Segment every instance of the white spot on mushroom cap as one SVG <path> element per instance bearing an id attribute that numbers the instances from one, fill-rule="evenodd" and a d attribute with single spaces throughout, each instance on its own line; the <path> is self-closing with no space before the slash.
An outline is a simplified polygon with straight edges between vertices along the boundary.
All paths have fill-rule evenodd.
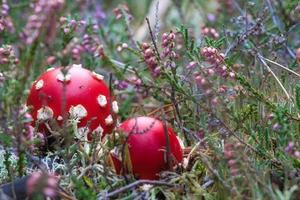
<path id="1" fill-rule="evenodd" d="M 107 105 L 107 101 L 106 96 L 103 95 L 99 95 L 97 98 L 98 103 L 101 107 L 105 107 Z"/>
<path id="2" fill-rule="evenodd" d="M 36 84 L 35 86 L 36 90 L 38 90 L 42 88 L 44 84 L 44 81 L 43 80 L 39 80 Z"/>
<path id="3" fill-rule="evenodd" d="M 82 67 L 82 64 L 73 64 L 72 67 Z"/>
<path id="4" fill-rule="evenodd" d="M 107 125 L 111 125 L 113 123 L 113 119 L 111 115 L 108 115 L 105 119 L 105 124 Z"/>
<path id="5" fill-rule="evenodd" d="M 112 109 L 114 113 L 118 113 L 119 111 L 119 109 L 117 101 L 113 101 L 112 104 Z"/>
<path id="6" fill-rule="evenodd" d="M 95 78 L 99 80 L 103 80 L 104 78 L 104 76 L 99 74 L 95 72 L 92 72 L 92 74 Z"/>
<path id="7" fill-rule="evenodd" d="M 58 80 L 62 82 L 67 82 L 71 80 L 71 75 L 69 74 L 64 75 L 63 73 L 58 73 L 56 77 L 57 79 Z"/>
<path id="8" fill-rule="evenodd" d="M 46 106 L 45 106 L 41 108 L 37 111 L 37 119 L 41 121 L 45 121 L 53 118 L 53 114 L 54 114 L 52 109 L 50 107 Z"/>
<path id="9" fill-rule="evenodd" d="M 83 105 L 79 104 L 75 106 L 71 106 L 70 111 L 69 109 L 70 117 L 74 119 L 79 119 L 79 120 L 87 116 L 88 112 L 87 114 L 87 111 Z"/>
<path id="10" fill-rule="evenodd" d="M 63 119 L 63 118 L 60 114 L 57 118 L 58 121 L 62 121 Z"/>
<path id="11" fill-rule="evenodd" d="M 47 72 L 50 71 L 54 70 L 56 68 L 53 67 L 51 67 L 46 70 Z"/>

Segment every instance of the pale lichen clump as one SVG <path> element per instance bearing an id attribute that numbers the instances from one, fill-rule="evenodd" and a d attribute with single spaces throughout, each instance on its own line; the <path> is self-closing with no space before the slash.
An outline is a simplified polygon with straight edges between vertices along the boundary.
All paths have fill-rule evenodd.
<path id="1" fill-rule="evenodd" d="M 0 183 L 2 183 L 8 179 L 9 177 L 9 175 L 5 165 L 5 161 L 6 159 L 5 157 L 7 153 L 0 145 Z M 16 168 L 17 164 L 18 158 L 15 154 L 11 153 L 10 154 L 8 157 L 8 161 L 9 161 L 12 168 Z"/>

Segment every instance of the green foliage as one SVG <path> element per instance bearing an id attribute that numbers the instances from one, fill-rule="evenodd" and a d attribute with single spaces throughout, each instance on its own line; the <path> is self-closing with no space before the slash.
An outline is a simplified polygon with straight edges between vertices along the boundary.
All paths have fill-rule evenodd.
<path id="1" fill-rule="evenodd" d="M 300 162 L 299 154 L 300 148 L 300 87 L 297 69 L 299 65 L 299 57 L 297 49 L 300 45 L 298 26 L 299 14 L 296 8 L 299 4 L 297 0 L 277 1 L 219 1 L 189 0 L 177 1 L 138 1 L 127 0 L 128 8 L 120 1 L 76 1 L 66 0 L 63 7 L 52 12 L 39 13 L 37 21 L 43 19 L 43 14 L 47 14 L 45 22 L 32 26 L 37 37 L 31 42 L 25 43 L 22 33 L 26 28 L 29 18 L 34 18 L 32 5 L 39 1 L 7 1 L 10 7 L 8 15 L 16 29 L 11 32 L 6 28 L 0 31 L 0 49 L 11 49 L 0 55 L 0 184 L 27 175 L 39 169 L 54 172 L 60 175 L 60 192 L 75 199 L 97 199 L 102 194 L 108 195 L 117 191 L 113 198 L 120 199 L 296 199 L 299 195 L 299 178 Z M 41 129 L 36 122 L 32 139 L 27 134 L 31 119 L 25 117 L 23 108 L 33 81 L 49 67 L 68 66 L 75 63 L 102 74 L 114 97 L 119 103 L 119 111 L 118 118 L 120 122 L 132 117 L 146 115 L 166 120 L 173 128 L 185 145 L 184 162 L 170 171 L 162 173 L 159 181 L 148 187 L 142 184 L 126 188 L 135 181 L 132 175 L 124 176 L 117 175 L 112 168 L 109 154 L 126 141 L 126 137 L 120 136 L 117 129 L 108 137 L 95 136 L 92 143 L 73 138 L 82 131 L 77 127 L 78 120 L 67 120 L 47 135 L 48 146 L 42 146 Z M 150 19 L 151 33 L 148 27 L 145 17 Z M 203 56 L 203 48 L 213 51 Z M 162 36 L 164 32 L 168 37 L 167 41 L 163 41 Z M 3 21 L 6 16 L 0 16 L 0 27 Z M 44 161 L 38 164 L 33 159 Z M 170 32 L 176 35 L 169 37 Z M 219 34 L 212 35 L 214 31 Z"/>
<path id="2" fill-rule="evenodd" d="M 93 190 L 92 184 L 88 178 L 79 179 L 79 181 L 76 177 L 72 177 L 72 180 L 75 186 L 74 188 L 75 190 L 75 194 L 77 198 L 77 199 L 82 200 L 86 200 L 84 199 L 91 200 L 92 200 L 96 199 L 96 195 L 94 191 Z"/>

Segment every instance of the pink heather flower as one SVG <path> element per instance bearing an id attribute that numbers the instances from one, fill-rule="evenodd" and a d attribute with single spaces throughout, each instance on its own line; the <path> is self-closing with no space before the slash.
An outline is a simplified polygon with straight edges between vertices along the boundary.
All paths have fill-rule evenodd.
<path id="1" fill-rule="evenodd" d="M 210 68 L 208 69 L 207 70 L 207 74 L 211 76 L 215 74 L 215 70 L 211 68 Z"/>
<path id="2" fill-rule="evenodd" d="M 96 4 L 95 11 L 95 16 L 98 20 L 99 21 L 100 21 L 106 18 L 106 14 L 103 10 L 101 4 Z"/>
<path id="3" fill-rule="evenodd" d="M 122 47 L 123 46 L 117 46 L 117 51 L 120 52 L 123 50 Z"/>
<path id="4" fill-rule="evenodd" d="M 222 63 L 223 61 L 223 57 L 222 57 L 217 49 L 212 47 L 204 47 L 200 49 L 200 52 L 201 54 L 205 59 L 208 63 L 218 65 Z"/>
<path id="5" fill-rule="evenodd" d="M 128 80 L 129 82 L 137 87 L 139 87 L 141 85 L 142 81 L 142 80 L 137 77 L 137 76 L 132 76 L 128 78 Z"/>
<path id="6" fill-rule="evenodd" d="M 98 57 L 101 58 L 106 55 L 105 54 L 104 50 L 99 38 L 95 35 L 94 34 L 90 35 L 88 34 L 84 34 L 83 38 L 81 40 L 77 38 L 70 42 L 62 52 L 62 53 L 64 56 L 69 55 L 71 55 L 73 60 L 77 62 L 78 62 L 81 60 L 82 54 L 87 53 L 91 55 L 96 58 Z"/>
<path id="7" fill-rule="evenodd" d="M 205 27 L 205 26 L 201 28 L 201 33 L 203 36 L 210 37 L 214 39 L 218 39 L 220 35 L 219 34 L 214 28 Z"/>
<path id="8" fill-rule="evenodd" d="M 210 22 L 215 22 L 216 20 L 216 15 L 212 14 L 213 13 L 208 13 L 207 16 L 207 20 Z"/>
<path id="9" fill-rule="evenodd" d="M 153 49 L 152 49 L 148 43 L 142 43 L 141 47 L 145 62 L 147 65 L 150 72 L 153 77 L 155 77 L 159 76 L 159 70 L 157 70 L 158 64 L 158 62 L 155 54 Z"/>
<path id="10" fill-rule="evenodd" d="M 274 115 L 275 117 L 274 113 L 269 113 L 271 114 L 267 115 L 267 119 L 270 120 L 274 119 Z"/>
<path id="11" fill-rule="evenodd" d="M 233 177 L 238 175 L 239 169 L 235 168 L 230 168 L 230 173 L 232 177 L 233 175 Z"/>
<path id="12" fill-rule="evenodd" d="M 231 78 L 235 78 L 235 73 L 233 72 L 229 72 L 229 77 Z"/>
<path id="13" fill-rule="evenodd" d="M 239 171 L 239 169 L 237 167 L 237 163 L 233 149 L 233 145 L 229 143 L 226 143 L 224 147 L 224 157 L 226 158 L 227 162 L 230 172 L 231 176 L 237 176 Z"/>
<path id="14" fill-rule="evenodd" d="M 46 174 L 39 172 L 34 172 L 29 178 L 27 181 L 26 185 L 28 194 L 30 196 L 35 192 L 37 192 L 42 191 L 45 197 L 55 198 L 57 195 L 59 179 L 59 177 L 54 175 L 55 174 Z"/>
<path id="15" fill-rule="evenodd" d="M 218 9 L 218 12 L 220 12 L 224 11 L 229 14 L 231 15 L 233 13 L 234 9 L 234 7 L 233 0 L 218 0 L 218 1 L 220 5 Z"/>
<path id="16" fill-rule="evenodd" d="M 223 93 L 225 93 L 227 91 L 228 87 L 225 85 L 221 85 L 218 90 L 218 92 Z"/>
<path id="17" fill-rule="evenodd" d="M 300 13 L 300 4 L 298 4 L 295 9 L 295 11 Z"/>
<path id="18" fill-rule="evenodd" d="M 54 56 L 50 56 L 46 59 L 46 63 L 49 65 L 53 65 L 55 63 L 56 59 L 56 57 Z"/>
<path id="19" fill-rule="evenodd" d="M 296 146 L 294 142 L 292 141 L 290 142 L 289 142 L 287 146 L 286 146 L 284 150 L 285 150 L 286 153 L 296 158 L 300 158 L 300 151 L 296 150 Z"/>
<path id="20" fill-rule="evenodd" d="M 176 35 L 171 30 L 170 33 L 163 33 L 162 36 L 162 43 L 163 51 L 162 56 L 163 58 L 168 57 L 175 59 L 178 57 L 178 56 L 174 50 L 176 45 L 175 44 Z"/>
<path id="21" fill-rule="evenodd" d="M 228 77 L 233 79 L 236 75 L 234 71 L 229 71 L 229 69 L 223 64 L 224 60 L 224 54 L 220 53 L 216 48 L 210 47 L 204 47 L 200 49 L 200 54 L 204 57 L 205 61 L 211 65 L 209 68 L 209 69 L 213 70 L 212 73 L 213 74 L 215 73 L 224 78 L 228 78 Z"/>
<path id="22" fill-rule="evenodd" d="M 52 39 L 55 33 L 56 29 L 56 25 L 55 16 L 58 12 L 60 10 L 61 10 L 64 4 L 64 0 L 38 0 L 35 4 L 33 10 L 34 8 L 33 14 L 29 17 L 26 25 L 22 33 L 21 32 L 21 37 L 27 45 L 28 44 L 32 44 L 40 35 L 43 30 L 45 30 L 47 34 L 47 38 L 46 38 L 48 41 Z"/>
<path id="23" fill-rule="evenodd" d="M 293 151 L 294 147 L 295 147 L 295 143 L 293 142 L 289 142 L 286 148 L 285 149 L 286 152 L 288 153 L 292 151 Z"/>
<path id="24" fill-rule="evenodd" d="M 12 46 L 10 45 L 2 45 L 4 46 L 0 47 L 0 64 L 6 64 L 10 63 L 17 64 L 19 62 L 18 58 L 16 58 L 15 52 Z"/>
<path id="25" fill-rule="evenodd" d="M 123 16 L 123 14 L 125 14 L 125 17 L 127 17 L 129 21 L 133 19 L 133 17 L 130 12 L 129 9 L 128 5 L 124 4 L 122 5 L 117 8 L 115 8 L 113 9 L 113 13 L 114 13 L 117 20 L 122 18 Z M 121 11 L 124 11 L 124 13 L 123 12 Z"/>
<path id="26" fill-rule="evenodd" d="M 281 129 L 281 125 L 279 123 L 275 123 L 272 128 L 274 131 L 279 131 Z"/>
<path id="27" fill-rule="evenodd" d="M 117 80 L 113 83 L 115 84 L 117 89 L 120 90 L 124 90 L 129 87 L 127 86 L 129 85 L 127 81 L 121 80 Z"/>
<path id="28" fill-rule="evenodd" d="M 120 8 L 115 8 L 114 7 L 113 12 L 115 15 L 116 19 L 120 19 L 122 17 L 122 13 Z"/>
<path id="29" fill-rule="evenodd" d="M 236 161 L 231 159 L 232 160 L 230 160 L 227 162 L 230 167 L 231 167 L 236 165 Z"/>
<path id="30" fill-rule="evenodd" d="M 214 97 L 211 101 L 212 105 L 216 106 L 216 104 L 217 106 L 219 102 L 218 97 Z"/>
<path id="31" fill-rule="evenodd" d="M 122 47 L 123 49 L 127 49 L 128 48 L 128 44 L 126 43 L 122 43 Z"/>
<path id="32" fill-rule="evenodd" d="M 9 15 L 9 10 L 10 8 L 8 4 L 7 5 L 7 0 L 2 0 L 2 4 L 0 9 L 0 32 L 7 31 L 14 34 L 15 30 L 12 20 Z"/>

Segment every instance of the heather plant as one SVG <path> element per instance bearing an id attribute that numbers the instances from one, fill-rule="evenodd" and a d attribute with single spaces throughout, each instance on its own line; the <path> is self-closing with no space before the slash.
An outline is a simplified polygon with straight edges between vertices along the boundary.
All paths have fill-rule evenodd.
<path id="1" fill-rule="evenodd" d="M 299 199 L 300 193 L 300 114 L 300 87 L 299 83 L 300 51 L 299 29 L 300 3 L 294 0 L 254 0 L 250 1 L 232 0 L 135 1 L 57 0 L 1 0 L 0 8 L 0 199 L 23 199 L 27 196 L 33 199 L 129 199 Z M 99 128 L 91 138 L 83 137 L 89 133 L 88 125 L 79 128 L 80 118 L 68 118 L 68 111 L 58 119 L 45 120 L 46 133 L 31 113 L 32 108 L 25 106 L 33 83 L 42 73 L 62 66 L 62 83 L 67 84 L 69 66 L 82 67 L 91 70 L 96 78 L 104 80 L 118 105 L 112 103 L 112 109 L 118 113 L 116 127 L 111 134 L 102 135 Z M 117 169 L 113 167 L 112 152 L 123 158 L 128 158 L 127 136 L 119 132 L 118 125 L 126 120 L 138 116 L 147 116 L 160 119 L 164 125 L 170 125 L 177 134 L 183 150 L 183 161 L 162 171 L 157 180 L 142 180 L 126 172 L 117 173 Z M 166 140 L 165 161 L 169 162 L 170 146 Z M 14 183 L 14 192 L 7 187 Z M 62 101 L 67 101 L 63 98 L 66 91 L 62 91 Z M 40 84 L 34 88 L 40 89 L 44 84 Z M 127 159 L 120 166 L 128 165 Z M 42 117 L 48 116 L 44 111 Z"/>

